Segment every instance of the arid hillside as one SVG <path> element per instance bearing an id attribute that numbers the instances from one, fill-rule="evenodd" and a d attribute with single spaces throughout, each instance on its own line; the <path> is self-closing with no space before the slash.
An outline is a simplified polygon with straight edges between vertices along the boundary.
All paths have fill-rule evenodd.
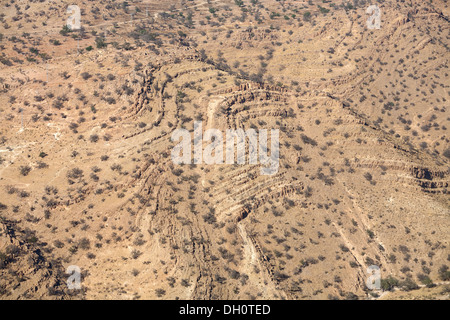
<path id="1" fill-rule="evenodd" d="M 0 265 L 0 299 L 450 299 L 450 200 L 449 196 L 450 170 L 449 8 L 446 0 L 420 1 L 315 1 L 272 0 L 98 1 L 0 0 Z M 173 160 L 174 134 L 185 128 L 194 138 L 195 124 L 202 123 L 201 132 L 236 130 L 279 130 L 279 166 L 273 175 L 262 175 L 263 163 L 210 164 L 202 163 L 177 164 Z M 377 4 L 382 15 L 380 28 L 368 28 L 368 6 Z M 370 289 L 366 284 L 369 266 L 378 266 L 382 288 Z M 80 7 L 80 31 L 68 26 L 68 5 Z M 70 265 L 81 269 L 81 289 L 67 287 Z M 208 141 L 193 142 L 206 153 Z M 250 140 L 242 152 L 251 154 Z"/>

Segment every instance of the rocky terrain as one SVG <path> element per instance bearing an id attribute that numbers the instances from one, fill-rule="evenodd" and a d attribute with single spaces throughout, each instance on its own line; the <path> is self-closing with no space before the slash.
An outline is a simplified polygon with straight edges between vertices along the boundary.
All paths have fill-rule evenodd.
<path id="1" fill-rule="evenodd" d="M 98 1 L 0 0 L 0 299 L 448 299 L 450 290 L 450 218 L 449 67 L 449 9 L 447 1 L 289 1 L 262 0 Z M 172 161 L 172 132 L 183 127 L 193 133 L 196 120 L 206 129 L 279 129 L 280 150 L 279 169 L 275 175 L 260 175 L 260 165 L 193 164 L 177 165 Z M 368 29 L 366 8 L 376 3 L 382 12 L 380 29 Z M 78 5 L 81 10 L 81 30 L 67 29 L 68 5 Z M 366 286 L 369 265 L 380 267 L 381 288 L 373 291 Z M 68 266 L 81 268 L 81 290 L 67 288 Z"/>

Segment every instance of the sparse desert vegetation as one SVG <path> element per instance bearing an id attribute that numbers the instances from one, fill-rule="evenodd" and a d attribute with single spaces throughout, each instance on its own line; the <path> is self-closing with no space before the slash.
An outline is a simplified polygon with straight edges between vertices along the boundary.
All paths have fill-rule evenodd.
<path id="1" fill-rule="evenodd" d="M 0 299 L 442 299 L 449 299 L 450 145 L 450 93 L 448 77 L 449 11 L 447 0 L 376 1 L 383 13 L 381 29 L 368 29 L 366 9 L 371 1 L 210 0 L 155 1 L 41 1 L 5 0 L 0 15 L 0 223 Z M 204 133 L 208 129 L 279 130 L 280 150 L 278 171 L 273 175 L 260 175 L 260 164 L 176 164 L 170 159 L 175 145 L 170 136 L 178 128 L 193 133 L 195 121 L 202 121 Z M 66 284 L 68 266 L 78 266 L 82 271 L 82 290 L 69 290 Z M 81 7 L 81 30 L 73 30 L 66 25 L 68 4 Z M 367 267 L 379 266 L 382 288 L 371 291 L 366 285 Z"/>

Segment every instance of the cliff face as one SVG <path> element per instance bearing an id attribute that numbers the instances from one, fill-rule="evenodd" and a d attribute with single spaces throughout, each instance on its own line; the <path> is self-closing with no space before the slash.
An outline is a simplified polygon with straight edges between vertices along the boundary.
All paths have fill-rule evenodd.
<path id="1" fill-rule="evenodd" d="M 18 222 L 1 219 L 0 224 L 0 273 L 2 280 L 0 284 L 0 290 L 2 298 L 14 300 L 35 298 L 36 299 L 64 299 L 81 298 L 80 292 L 70 292 L 67 287 L 65 271 L 60 262 L 47 259 L 50 253 L 48 245 L 39 241 L 36 237 L 34 232 L 28 229 L 22 230 L 18 226 Z"/>
<path id="2" fill-rule="evenodd" d="M 371 169 L 381 169 L 386 172 L 395 174 L 392 179 L 405 183 L 412 187 L 417 186 L 424 192 L 433 193 L 446 194 L 449 186 L 449 171 L 439 167 L 429 168 L 422 166 L 418 166 L 415 164 L 408 162 L 367 160 L 365 161 L 359 161 L 355 163 L 356 167 Z"/>

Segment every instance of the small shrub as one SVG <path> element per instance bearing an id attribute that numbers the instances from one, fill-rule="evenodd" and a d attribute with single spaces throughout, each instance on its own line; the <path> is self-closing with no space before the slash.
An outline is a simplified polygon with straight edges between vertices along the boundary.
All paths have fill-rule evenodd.
<path id="1" fill-rule="evenodd" d="M 83 72 L 81 75 L 81 77 L 85 80 L 87 80 L 93 76 L 91 75 L 87 72 Z"/>
<path id="2" fill-rule="evenodd" d="M 399 285 L 399 281 L 391 276 L 389 276 L 389 277 L 385 279 L 381 279 L 381 287 L 383 291 L 391 291 L 393 288 L 398 286 Z"/>
<path id="3" fill-rule="evenodd" d="M 160 288 L 161 289 L 156 289 L 155 292 L 158 297 L 161 297 L 166 294 L 166 291 L 165 290 Z"/>
<path id="4" fill-rule="evenodd" d="M 100 137 L 96 134 L 94 134 L 89 137 L 91 138 L 89 138 L 92 143 L 94 143 L 98 142 L 99 138 Z"/>
<path id="5" fill-rule="evenodd" d="M 86 238 L 83 238 L 79 241 L 78 246 L 79 248 L 85 250 L 91 249 L 90 248 L 90 240 Z"/>
<path id="6" fill-rule="evenodd" d="M 20 172 L 23 176 L 27 176 L 31 171 L 33 169 L 29 166 L 21 166 L 20 168 Z"/>
<path id="7" fill-rule="evenodd" d="M 449 281 L 450 279 L 450 271 L 448 269 L 450 268 L 446 265 L 442 265 L 439 269 L 438 274 L 439 272 L 439 277 L 444 281 Z"/>

